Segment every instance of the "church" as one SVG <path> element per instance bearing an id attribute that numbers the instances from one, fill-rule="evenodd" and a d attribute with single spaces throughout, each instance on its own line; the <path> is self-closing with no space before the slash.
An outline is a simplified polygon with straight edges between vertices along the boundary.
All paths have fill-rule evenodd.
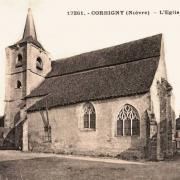
<path id="1" fill-rule="evenodd" d="M 162 160 L 173 155 L 174 149 L 173 136 L 174 138 L 174 116 L 172 94 L 172 88 L 167 79 L 163 40 L 163 35 L 160 34 L 115 46 L 93 51 L 62 59 L 55 60 L 51 60 L 50 55 L 38 41 L 31 9 L 29 9 L 27 16 L 23 35 L 21 40 L 14 44 L 6 48 L 6 77 L 5 102 L 4 127 L 3 135 L 5 147 L 13 147 L 24 151 L 47 152 L 66 154 L 71 154 L 118 157 L 125 159 L 141 159 L 145 158 L 153 160 Z"/>

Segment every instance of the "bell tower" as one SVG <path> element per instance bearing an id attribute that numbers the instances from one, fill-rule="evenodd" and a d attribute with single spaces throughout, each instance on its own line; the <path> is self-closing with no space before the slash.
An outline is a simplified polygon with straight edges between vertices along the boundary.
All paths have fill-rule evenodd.
<path id="1" fill-rule="evenodd" d="M 42 82 L 47 74 L 51 69 L 51 61 L 49 57 L 49 54 L 38 41 L 34 22 L 31 9 L 28 9 L 28 13 L 27 16 L 23 35 L 21 40 L 14 44 L 6 48 L 6 72 L 5 76 L 6 80 L 5 95 L 5 116 L 4 123 L 5 127 L 12 128 L 16 126 L 16 122 L 20 119 L 20 109 L 22 104 L 26 104 L 25 97 Z"/>

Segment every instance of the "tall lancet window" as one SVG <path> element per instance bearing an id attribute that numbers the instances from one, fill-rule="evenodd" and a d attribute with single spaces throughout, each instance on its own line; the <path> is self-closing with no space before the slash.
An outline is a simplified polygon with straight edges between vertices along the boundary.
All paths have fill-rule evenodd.
<path id="1" fill-rule="evenodd" d="M 90 103 L 88 102 L 89 103 L 85 103 L 83 107 L 84 113 L 84 128 L 93 129 L 97 128 L 96 127 L 96 115 L 94 106 Z"/>
<path id="2" fill-rule="evenodd" d="M 138 112 L 134 107 L 126 103 L 120 111 L 118 115 L 117 122 L 117 135 L 125 136 L 140 135 L 140 120 Z"/>

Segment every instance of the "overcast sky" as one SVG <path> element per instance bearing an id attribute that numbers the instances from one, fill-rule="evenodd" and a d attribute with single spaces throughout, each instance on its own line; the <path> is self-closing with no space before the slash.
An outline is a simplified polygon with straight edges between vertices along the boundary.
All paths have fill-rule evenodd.
<path id="1" fill-rule="evenodd" d="M 161 33 L 164 34 L 166 63 L 168 72 L 168 81 L 172 84 L 176 102 L 176 113 L 180 113 L 180 32 L 180 15 L 165 15 L 153 14 L 149 16 L 94 16 L 90 15 L 82 16 L 68 16 L 66 11 L 78 10 L 88 12 L 99 10 L 136 10 L 143 11 L 148 10 L 152 12 L 159 12 L 159 10 L 173 10 L 180 11 L 180 4 L 179 0 L 169 1 L 171 0 L 133 0 L 80 0 L 32 0 L 0 0 L 0 26 L 1 30 L 0 37 L 0 65 L 1 69 L 0 74 L 1 79 L 0 88 L 0 114 L 3 114 L 4 106 L 3 102 L 4 98 L 5 76 L 5 47 L 9 46 L 21 39 L 23 32 L 28 7 L 32 8 L 38 39 L 47 51 L 51 53 L 53 59 L 57 59 L 74 55 L 89 51 L 111 46 Z"/>

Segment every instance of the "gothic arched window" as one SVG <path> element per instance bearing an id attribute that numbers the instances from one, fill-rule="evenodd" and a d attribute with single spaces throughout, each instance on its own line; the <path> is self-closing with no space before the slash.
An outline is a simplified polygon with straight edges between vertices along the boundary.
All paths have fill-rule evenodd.
<path id="1" fill-rule="evenodd" d="M 40 70 L 44 69 L 43 68 L 43 63 L 41 58 L 39 56 L 36 60 L 36 68 Z"/>
<path id="2" fill-rule="evenodd" d="M 138 135 L 140 134 L 140 120 L 139 115 L 136 109 L 132 106 L 126 103 L 120 111 L 118 115 L 117 122 L 117 135 L 127 136 Z"/>
<path id="3" fill-rule="evenodd" d="M 20 81 L 18 79 L 16 87 L 19 89 L 22 88 L 22 85 Z"/>
<path id="4" fill-rule="evenodd" d="M 23 58 L 21 54 L 18 54 L 16 60 L 16 67 L 21 67 L 22 65 Z"/>
<path id="5" fill-rule="evenodd" d="M 84 121 L 84 128 L 95 129 L 96 127 L 96 118 L 95 109 L 94 107 L 91 103 L 87 102 L 89 103 L 85 103 L 83 107 L 84 113 L 83 119 Z"/>

